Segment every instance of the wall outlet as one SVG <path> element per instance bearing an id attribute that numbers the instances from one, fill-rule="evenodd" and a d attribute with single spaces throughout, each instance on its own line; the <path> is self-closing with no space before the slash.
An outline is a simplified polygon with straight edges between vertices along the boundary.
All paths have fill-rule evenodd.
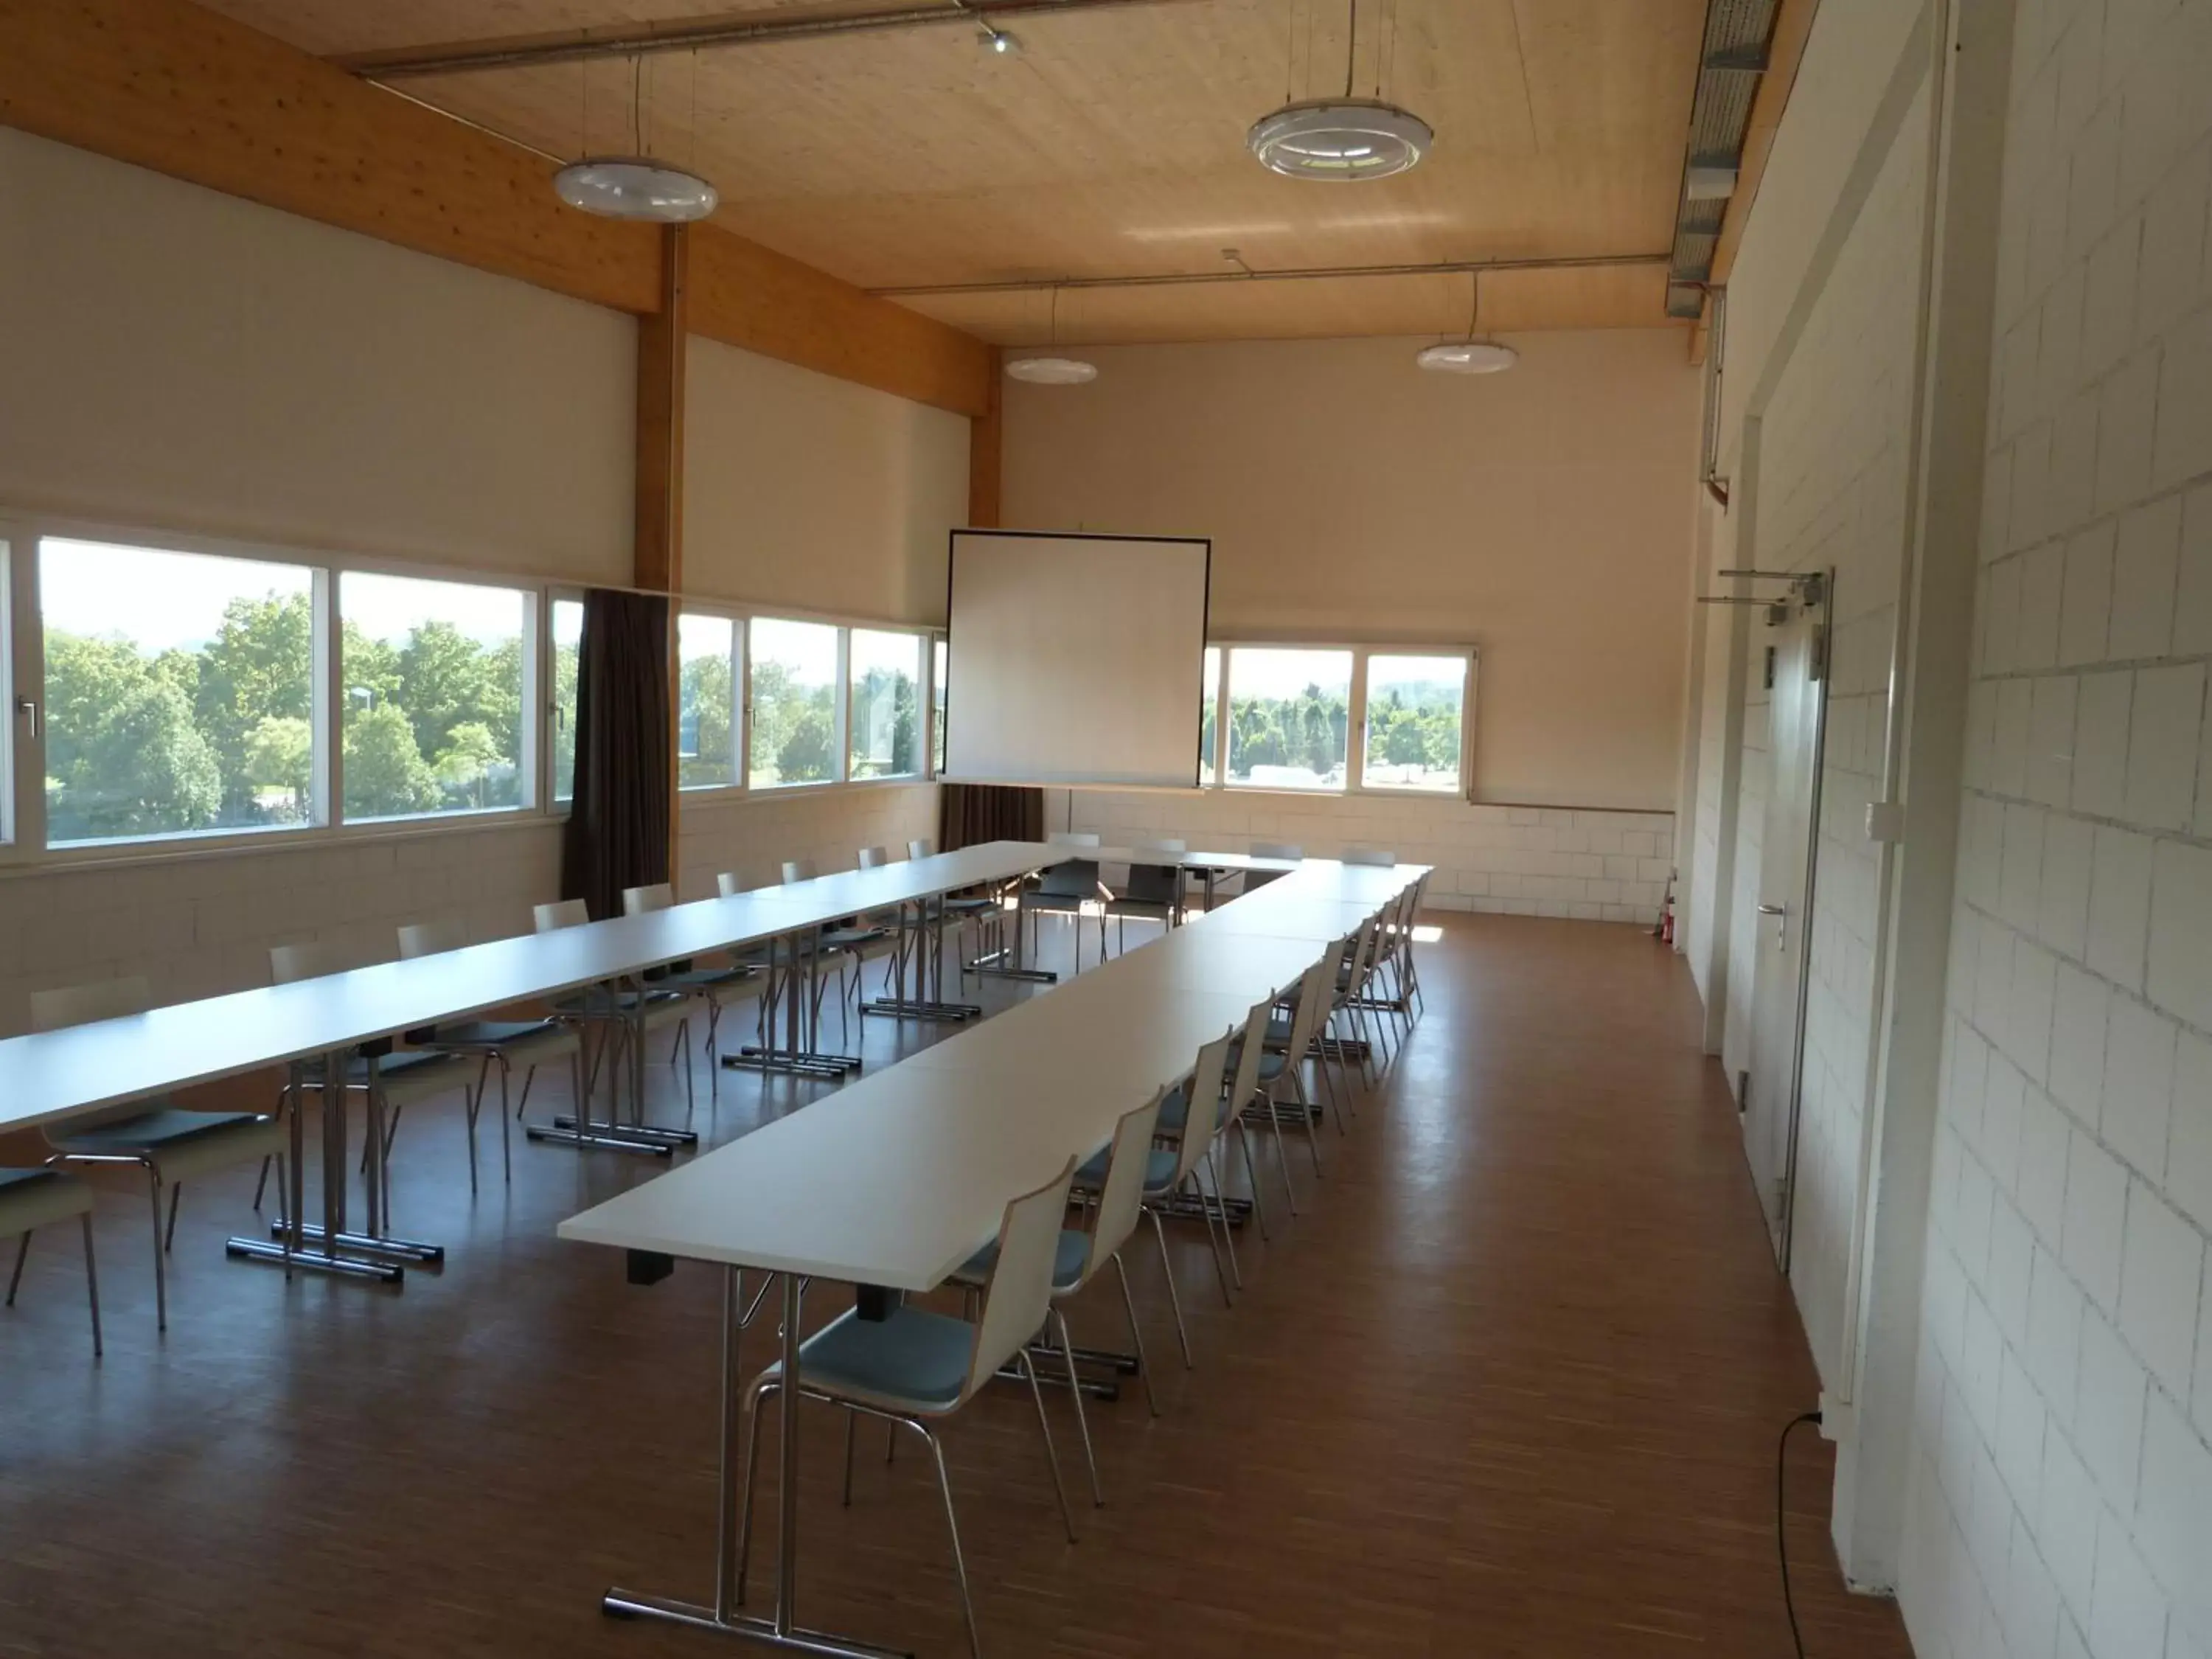
<path id="1" fill-rule="evenodd" d="M 1828 1391 L 1823 1389 L 1818 1401 L 1820 1416 L 1819 1432 L 1823 1439 L 1840 1444 L 1850 1437 L 1854 1421 L 1853 1407 L 1847 1402 L 1840 1401 Z"/>

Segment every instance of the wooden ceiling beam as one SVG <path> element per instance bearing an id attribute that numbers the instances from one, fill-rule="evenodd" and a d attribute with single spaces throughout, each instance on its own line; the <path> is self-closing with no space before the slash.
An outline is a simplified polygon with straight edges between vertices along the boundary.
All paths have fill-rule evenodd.
<path id="1" fill-rule="evenodd" d="M 663 306 L 662 240 L 658 228 L 600 219 L 564 207 L 551 191 L 547 161 L 529 149 L 375 87 L 256 30 L 183 0 L 0 0 L 0 123 L 321 222 L 643 317 Z M 713 226 L 694 230 L 692 326 L 698 332 L 832 375 L 973 416 L 989 406 L 990 349 L 981 341 Z"/>

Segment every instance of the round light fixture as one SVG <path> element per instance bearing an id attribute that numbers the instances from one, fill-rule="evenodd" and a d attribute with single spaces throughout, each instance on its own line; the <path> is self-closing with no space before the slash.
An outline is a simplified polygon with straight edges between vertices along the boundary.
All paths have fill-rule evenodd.
<path id="1" fill-rule="evenodd" d="M 714 185 L 696 174 L 640 156 L 588 157 L 562 167 L 555 177 L 556 191 L 568 205 L 602 216 L 622 220 L 676 223 L 696 222 L 711 215 L 719 199 Z"/>
<path id="2" fill-rule="evenodd" d="M 1431 345 L 1419 352 L 1415 362 L 1421 369 L 1433 372 L 1471 375 L 1498 373 L 1512 367 L 1517 360 L 1517 353 L 1511 347 L 1491 342 L 1473 340 Z"/>
<path id="3" fill-rule="evenodd" d="M 1015 56 L 1019 51 L 1019 43 L 1016 37 L 1002 29 L 989 27 L 982 37 L 987 48 L 995 55 Z"/>
<path id="4" fill-rule="evenodd" d="M 1099 371 L 1095 364 L 1086 361 L 1056 356 L 1030 356 L 1008 359 L 1004 368 L 1009 378 L 1031 384 L 1060 386 L 1085 384 L 1095 380 Z"/>
<path id="5" fill-rule="evenodd" d="M 1291 178 L 1348 182 L 1389 178 L 1412 169 L 1434 143 L 1434 131 L 1425 121 L 1401 107 L 1373 99 L 1330 99 L 1289 104 L 1259 119 L 1249 131 L 1246 143 L 1255 157 L 1273 172 Z"/>

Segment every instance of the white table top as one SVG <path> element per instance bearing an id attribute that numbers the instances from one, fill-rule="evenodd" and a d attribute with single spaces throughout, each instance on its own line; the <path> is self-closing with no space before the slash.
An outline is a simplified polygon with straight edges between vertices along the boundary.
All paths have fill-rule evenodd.
<path id="1" fill-rule="evenodd" d="M 1246 899 L 1214 909 L 1188 924 L 1191 933 L 1242 934 L 1249 937 L 1270 936 L 1322 941 L 1340 938 L 1357 930 L 1375 915 L 1379 907 L 1371 901 L 1283 896 L 1269 900 L 1279 884 L 1274 884 Z"/>
<path id="2" fill-rule="evenodd" d="M 358 1045 L 518 1003 L 537 1001 L 665 963 L 805 931 L 861 910 L 883 908 L 1012 876 L 1053 860 L 1054 850 L 1040 843 L 1002 842 L 855 872 L 543 933 L 523 935 L 422 957 L 163 1007 L 142 1014 L 0 1041 L 0 1132 L 37 1127 L 105 1106 Z"/>
<path id="3" fill-rule="evenodd" d="M 1251 1005 L 1295 979 L 1326 943 L 1218 929 L 1210 922 L 1141 947 L 798 1112 L 560 1224 L 559 1237 L 574 1241 L 917 1291 L 931 1289 L 996 1229 L 1007 1200 L 1052 1176 L 1070 1156 L 1087 1156 L 1109 1141 L 1117 1119 L 1188 1073 L 1200 1047 L 1242 1018 Z M 1342 886 L 1334 867 L 1295 872 L 1214 913 L 1217 919 L 1310 881 L 1328 900 Z M 1395 875 L 1401 887 L 1422 872 L 1403 866 Z"/>

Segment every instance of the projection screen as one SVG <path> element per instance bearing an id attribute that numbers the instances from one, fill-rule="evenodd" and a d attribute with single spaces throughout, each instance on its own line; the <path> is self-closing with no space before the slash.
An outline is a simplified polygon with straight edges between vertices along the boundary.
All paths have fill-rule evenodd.
<path id="1" fill-rule="evenodd" d="M 1206 539 L 958 530 L 951 538 L 945 777 L 955 781 L 1066 787 L 1197 786 L 1211 542 Z"/>

